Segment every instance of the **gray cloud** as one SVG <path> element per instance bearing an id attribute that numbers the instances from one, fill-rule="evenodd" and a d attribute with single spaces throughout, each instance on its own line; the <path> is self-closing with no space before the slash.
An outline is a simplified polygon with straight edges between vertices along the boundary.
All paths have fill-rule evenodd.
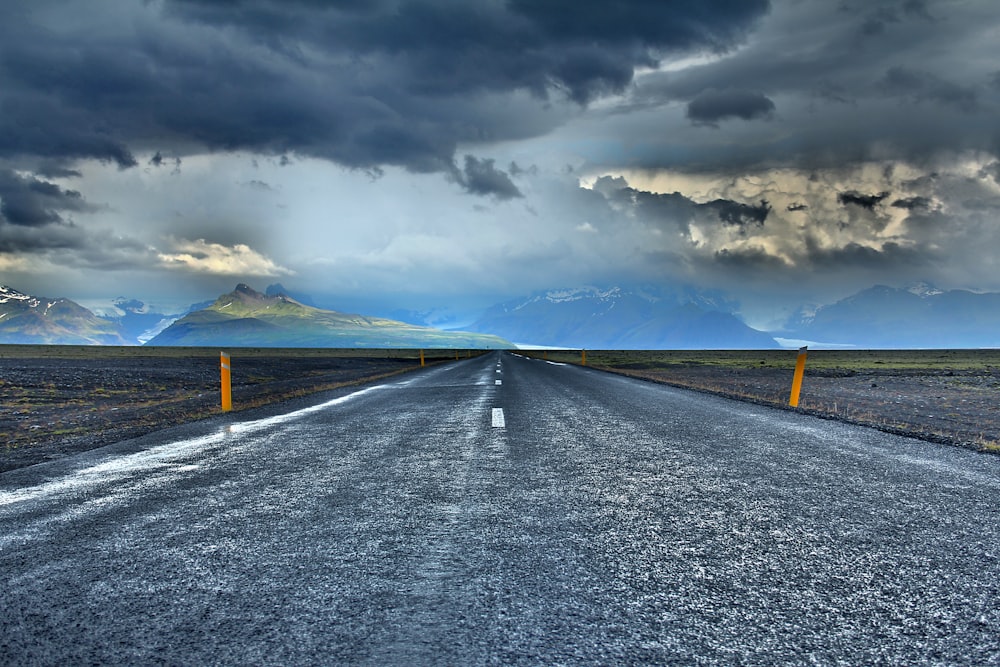
<path id="1" fill-rule="evenodd" d="M 750 42 L 738 54 L 679 69 L 654 72 L 637 79 L 633 92 L 611 120 L 623 119 L 615 128 L 622 140 L 644 141 L 646 150 L 630 152 L 626 166 L 649 169 L 668 168 L 735 174 L 780 165 L 804 169 L 828 169 L 877 160 L 902 160 L 925 165 L 956 151 L 1000 152 L 1000 102 L 995 93 L 994 32 L 1000 19 L 989 2 L 904 4 L 893 0 L 873 0 L 864 2 L 785 2 L 778 5 Z M 734 113 L 722 117 L 726 104 L 709 105 L 705 112 L 683 106 L 712 93 L 734 89 L 756 92 L 775 106 L 774 132 L 763 131 L 753 123 L 724 122 L 767 111 L 766 102 L 758 98 L 758 106 L 728 104 Z M 699 123 L 713 127 L 717 138 L 695 141 L 682 134 L 682 121 Z M 882 23 L 881 34 L 865 35 L 864 24 L 871 19 Z M 607 156 L 599 155 L 593 161 L 604 165 Z"/>
<path id="2" fill-rule="evenodd" d="M 457 179 L 467 192 L 479 195 L 489 195 L 502 200 L 524 197 L 508 175 L 494 166 L 495 162 L 493 159 L 478 159 L 471 155 L 464 155 L 464 169 L 457 175 Z"/>
<path id="3" fill-rule="evenodd" d="M 767 201 L 762 200 L 757 204 L 748 204 L 732 200 L 719 198 L 703 203 L 699 203 L 678 192 L 670 193 L 654 193 L 629 187 L 625 178 L 604 176 L 598 179 L 593 186 L 594 190 L 604 195 L 608 200 L 628 208 L 633 208 L 641 218 L 653 221 L 668 221 L 682 226 L 692 219 L 708 214 L 710 218 L 729 226 L 742 227 L 749 225 L 762 226 L 773 208 Z"/>
<path id="4" fill-rule="evenodd" d="M 888 94 L 905 98 L 915 103 L 932 102 L 954 106 L 963 111 L 968 112 L 976 110 L 978 106 L 977 95 L 973 88 L 960 86 L 952 81 L 943 79 L 929 73 L 896 65 L 888 70 L 881 82 Z"/>
<path id="5" fill-rule="evenodd" d="M 4 90 L 4 113 L 0 119 L 0 157 L 32 156 L 68 160 L 91 157 L 126 168 L 137 165 L 132 151 L 146 151 L 165 142 L 182 150 L 247 150 L 277 155 L 295 152 L 363 169 L 394 165 L 416 172 L 450 172 L 456 146 L 461 142 L 518 138 L 546 132 L 573 110 L 545 112 L 546 105 L 569 100 L 581 105 L 630 85 L 636 67 L 653 65 L 663 53 L 730 48 L 769 7 L 766 0 L 737 3 L 721 0 L 662 5 L 637 0 L 614 3 L 471 3 L 460 0 L 416 0 L 409 2 L 320 2 L 265 0 L 172 0 L 128 5 L 102 0 L 77 8 L 50 0 L 4 3 L 0 16 L 0 89 Z"/>
<path id="6" fill-rule="evenodd" d="M 723 120 L 735 118 L 750 120 L 770 117 L 775 110 L 774 102 L 761 93 L 735 89 L 719 90 L 711 89 L 701 93 L 687 105 L 687 117 L 696 123 L 714 125 Z"/>
<path id="7" fill-rule="evenodd" d="M 96 208 L 86 202 L 79 191 L 62 189 L 54 183 L 29 176 L 21 176 L 10 170 L 0 169 L 0 222 L 18 226 L 37 227 L 64 222 L 63 213 L 71 211 L 90 211 Z"/>
<path id="8" fill-rule="evenodd" d="M 892 202 L 891 206 L 898 208 L 909 210 L 924 209 L 928 209 L 933 203 L 931 199 L 923 196 L 915 196 L 911 197 L 897 199 Z"/>
<path id="9" fill-rule="evenodd" d="M 851 191 L 841 192 L 837 194 L 837 201 L 843 205 L 855 205 L 868 210 L 874 210 L 876 205 L 889 196 L 890 192 L 882 192 L 874 194 L 864 194 L 853 190 Z"/>
<path id="10" fill-rule="evenodd" d="M 758 205 L 751 205 L 726 199 L 717 199 L 699 206 L 713 210 L 718 216 L 721 221 L 727 224 L 741 227 L 750 224 L 763 225 L 771 210 L 770 204 L 765 200 L 761 200 Z"/>

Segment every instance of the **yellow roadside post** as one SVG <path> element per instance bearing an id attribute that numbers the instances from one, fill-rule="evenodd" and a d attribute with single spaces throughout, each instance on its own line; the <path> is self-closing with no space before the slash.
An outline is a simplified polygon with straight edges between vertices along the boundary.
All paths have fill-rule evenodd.
<path id="1" fill-rule="evenodd" d="M 789 403 L 790 407 L 797 407 L 799 403 L 799 398 L 805 367 L 807 352 L 807 346 L 803 346 L 799 350 L 796 363 Z"/>
<path id="2" fill-rule="evenodd" d="M 581 350 L 581 363 L 584 367 L 585 366 L 587 365 L 586 356 L 586 350 L 584 349 L 585 350 Z"/>
<path id="3" fill-rule="evenodd" d="M 231 390 L 231 374 L 230 355 L 224 352 L 220 352 L 221 390 L 221 407 L 223 412 L 231 411 L 232 407 Z"/>
<path id="4" fill-rule="evenodd" d="M 425 362 L 424 353 L 423 349 L 421 349 L 419 355 L 420 353 L 420 366 L 423 367 L 425 366 Z"/>

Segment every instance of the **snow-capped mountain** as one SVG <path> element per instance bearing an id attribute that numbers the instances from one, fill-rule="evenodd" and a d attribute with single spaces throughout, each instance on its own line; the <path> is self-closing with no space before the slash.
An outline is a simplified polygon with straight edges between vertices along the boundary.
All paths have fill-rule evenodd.
<path id="1" fill-rule="evenodd" d="M 123 345 L 127 343 L 114 323 L 98 317 L 91 311 L 70 300 L 62 298 L 55 299 L 32 296 L 7 286 L 0 286 L 0 344 L 71 344 L 94 345 Z"/>
<path id="2" fill-rule="evenodd" d="M 940 290 L 927 282 L 900 288 L 877 285 L 831 304 L 822 306 L 812 311 L 800 310 L 782 332 L 771 332 L 783 337 L 864 348 L 963 348 L 1000 347 L 1000 293 L 979 293 L 963 290 Z"/>
<path id="3" fill-rule="evenodd" d="M 490 332 L 522 344 L 599 349 L 724 349 L 745 348 L 756 349 L 777 347 L 777 343 L 767 334 L 750 328 L 734 315 L 736 304 L 720 293 L 700 291 L 690 287 L 613 286 L 609 287 L 586 286 L 541 292 L 493 306 L 469 328 L 474 331 Z"/>

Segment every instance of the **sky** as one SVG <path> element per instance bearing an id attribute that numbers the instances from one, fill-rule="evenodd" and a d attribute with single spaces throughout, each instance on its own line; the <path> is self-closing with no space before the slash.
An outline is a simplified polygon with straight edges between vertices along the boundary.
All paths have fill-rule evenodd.
<path id="1" fill-rule="evenodd" d="M 802 304 L 828 303 L 875 284 L 902 286 L 924 280 L 944 289 L 1000 290 L 1000 6 L 993 0 L 237 0 L 7 0 L 0 4 L 0 282 L 35 296 L 66 297 L 91 306 L 125 295 L 167 312 L 229 292 L 240 281 L 261 290 L 277 282 L 325 307 L 379 314 L 398 309 L 434 311 L 443 322 L 537 290 L 590 285 L 689 285 L 730 294 L 751 326 L 774 328 Z"/>

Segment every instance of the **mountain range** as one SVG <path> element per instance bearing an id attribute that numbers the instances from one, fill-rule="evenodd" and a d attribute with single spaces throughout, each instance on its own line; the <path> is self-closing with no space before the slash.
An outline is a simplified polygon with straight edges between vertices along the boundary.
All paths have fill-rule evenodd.
<path id="1" fill-rule="evenodd" d="M 85 345 L 124 345 L 128 343 L 114 323 L 99 317 L 89 310 L 65 298 L 48 298 L 31 296 L 6 286 L 0 286 L 0 343 L 14 344 Z"/>
<path id="2" fill-rule="evenodd" d="M 765 349 L 781 344 L 864 348 L 961 348 L 1000 347 L 1000 294 L 955 290 L 944 291 L 924 283 L 902 288 L 877 285 L 831 304 L 799 310 L 780 331 L 763 332 L 750 328 L 737 317 L 738 305 L 723 294 L 686 287 L 641 286 L 585 287 L 541 292 L 492 306 L 461 333 L 389 319 L 320 309 L 303 302 L 308 295 L 291 296 L 279 285 L 271 285 L 263 295 L 243 284 L 215 300 L 194 304 L 183 316 L 154 313 L 137 299 L 118 298 L 113 310 L 99 316 L 68 299 L 31 296 L 9 287 L 0 287 L 0 343 L 114 345 L 210 345 L 380 347 L 511 347 L 511 341 L 531 346 L 574 347 L 593 349 Z"/>
<path id="3" fill-rule="evenodd" d="M 521 344 L 598 349 L 755 349 L 778 348 L 778 344 L 769 334 L 750 328 L 733 314 L 737 305 L 718 293 L 700 292 L 692 288 L 667 289 L 652 287 L 585 287 L 535 293 L 527 298 L 505 302 L 491 308 L 468 328 L 473 331 L 490 331 Z"/>
<path id="4" fill-rule="evenodd" d="M 801 311 L 776 335 L 793 339 L 861 348 L 971 348 L 1000 347 L 1000 293 L 977 293 L 965 290 L 940 290 L 927 283 L 919 283 L 905 288 L 899 288 L 877 285 L 829 305 L 822 306 L 812 311 Z"/>
<path id="5" fill-rule="evenodd" d="M 146 345 L 192 346 L 327 347 L 362 348 L 431 348 L 480 349 L 513 348 L 512 343 L 490 334 L 445 331 L 412 325 L 392 320 L 320 309 L 305 305 L 284 294 L 269 295 L 255 291 L 246 284 L 238 284 L 233 292 L 221 296 L 207 308 L 192 312 L 177 320 L 149 341 Z"/>

